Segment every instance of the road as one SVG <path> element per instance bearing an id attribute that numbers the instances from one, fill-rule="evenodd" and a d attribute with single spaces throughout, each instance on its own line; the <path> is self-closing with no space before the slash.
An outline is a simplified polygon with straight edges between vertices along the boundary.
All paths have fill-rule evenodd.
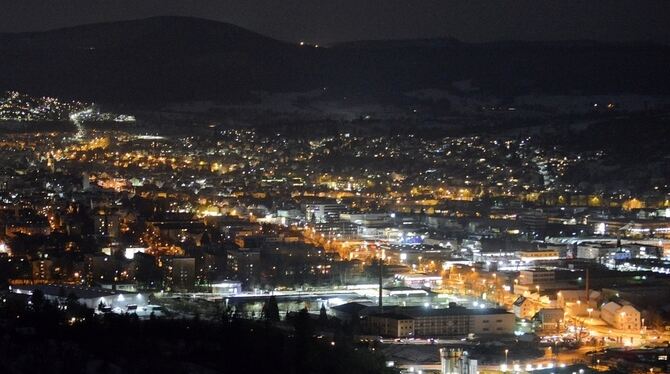
<path id="1" fill-rule="evenodd" d="M 660 344 L 665 341 L 670 341 L 670 334 L 645 328 L 644 334 L 642 331 L 631 331 L 615 329 L 605 323 L 601 320 L 596 318 L 582 317 L 572 317 L 572 320 L 575 321 L 575 325 L 583 324 L 585 329 L 592 336 L 605 338 L 607 346 L 624 346 L 633 347 L 647 345 Z M 623 337 L 623 342 L 619 343 L 608 340 L 614 337 Z"/>

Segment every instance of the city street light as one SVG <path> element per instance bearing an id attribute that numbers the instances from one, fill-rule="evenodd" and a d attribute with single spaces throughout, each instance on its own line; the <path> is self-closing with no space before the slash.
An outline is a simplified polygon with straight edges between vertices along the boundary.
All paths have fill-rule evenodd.
<path id="1" fill-rule="evenodd" d="M 505 363 L 506 367 L 508 363 L 508 355 L 509 349 L 505 349 Z"/>

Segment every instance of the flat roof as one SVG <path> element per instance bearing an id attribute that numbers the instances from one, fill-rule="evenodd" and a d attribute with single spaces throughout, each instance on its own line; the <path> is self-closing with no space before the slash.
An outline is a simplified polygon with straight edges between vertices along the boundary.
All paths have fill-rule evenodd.
<path id="1" fill-rule="evenodd" d="M 386 312 L 388 313 L 378 313 L 370 314 L 369 316 L 375 317 L 379 317 L 388 318 L 396 320 L 413 320 L 414 318 L 407 315 L 396 313 L 390 312 Z"/>
<path id="2" fill-rule="evenodd" d="M 23 285 L 11 286 L 12 292 L 21 293 L 31 293 L 37 289 L 41 291 L 46 295 L 53 296 L 60 296 L 64 291 L 65 297 L 71 293 L 73 293 L 80 299 L 88 299 L 113 296 L 124 294 L 135 294 L 131 292 L 126 292 L 101 288 L 93 288 L 68 285 L 54 284 L 49 284 L 47 285 Z"/>
<path id="3" fill-rule="evenodd" d="M 394 309 L 395 313 L 408 315 L 412 317 L 437 316 L 454 316 L 477 315 L 487 315 L 512 314 L 501 308 L 474 309 L 463 307 L 456 307 L 436 309 L 421 307 L 399 307 Z"/>

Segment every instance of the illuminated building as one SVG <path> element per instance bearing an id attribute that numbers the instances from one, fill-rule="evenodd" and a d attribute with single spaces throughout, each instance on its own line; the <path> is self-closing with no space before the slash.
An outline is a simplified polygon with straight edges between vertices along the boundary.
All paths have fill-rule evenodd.
<path id="1" fill-rule="evenodd" d="M 609 302 L 602 305 L 600 311 L 601 319 L 613 327 L 620 330 L 639 331 L 641 327 L 641 317 L 640 312 L 631 305 L 625 304 L 620 304 L 613 302 Z"/>
<path id="2" fill-rule="evenodd" d="M 555 280 L 555 271 L 551 270 L 535 269 L 531 269 L 527 270 L 521 270 L 519 277 L 519 285 L 531 285 L 544 283 L 551 282 Z"/>
<path id="3" fill-rule="evenodd" d="M 32 276 L 33 280 L 38 281 L 42 281 L 51 280 L 52 276 L 53 261 L 48 259 L 39 259 L 31 262 L 32 268 Z"/>
<path id="4" fill-rule="evenodd" d="M 166 290 L 173 291 L 189 291 L 193 289 L 195 285 L 195 259 L 191 257 L 162 256 L 160 260 L 162 264 L 162 268 L 164 273 L 163 283 Z"/>
<path id="5" fill-rule="evenodd" d="M 527 262 L 544 261 L 555 260 L 559 259 L 559 252 L 556 250 L 537 250 L 533 251 L 518 251 L 517 254 L 521 261 Z"/>
<path id="6" fill-rule="evenodd" d="M 226 251 L 227 255 L 227 270 L 226 272 L 230 277 L 241 281 L 248 286 L 257 281 L 260 274 L 260 249 L 253 249 L 245 248 L 243 249 L 230 249 Z"/>
<path id="7" fill-rule="evenodd" d="M 512 334 L 514 330 L 515 318 L 514 314 L 509 313 L 502 309 L 470 309 L 462 307 L 455 307 L 443 309 L 434 309 L 422 307 L 397 307 L 386 313 L 374 313 L 367 316 L 364 323 L 366 330 L 370 333 L 377 333 L 384 331 L 395 337 L 405 337 L 409 336 L 422 337 L 453 336 L 471 334 L 469 333 L 489 335 Z"/>

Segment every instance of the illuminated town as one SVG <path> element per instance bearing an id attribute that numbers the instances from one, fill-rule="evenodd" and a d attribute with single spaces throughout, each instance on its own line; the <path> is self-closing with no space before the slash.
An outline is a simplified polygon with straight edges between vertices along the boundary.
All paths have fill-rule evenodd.
<path id="1" fill-rule="evenodd" d="M 6 288 L 2 301 L 4 317 L 17 312 L 22 299 L 32 310 L 48 301 L 62 307 L 71 326 L 108 315 L 133 315 L 142 320 L 194 319 L 215 322 L 223 317 L 272 323 L 287 329 L 297 317 L 313 320 L 316 335 L 335 344 L 342 325 L 362 349 L 382 352 L 386 369 L 409 373 L 450 373 L 667 372 L 670 308 L 670 190 L 665 179 L 636 188 L 623 188 L 614 180 L 591 185 L 576 179 L 580 166 L 608 163 L 604 151 L 575 152 L 555 145 L 540 135 L 428 136 L 412 133 L 381 135 L 357 127 L 325 134 L 301 134 L 208 124 L 189 132 L 135 124 L 135 115 L 101 114 L 90 105 L 61 103 L 58 99 L 36 99 L 10 91 L 0 106 L 6 124 L 0 145 L 2 164 L 0 179 L 0 269 Z M 43 130 L 39 121 L 64 121 L 73 126 Z"/>
<path id="2" fill-rule="evenodd" d="M 27 0 L 3 2 L 0 8 L 0 374 L 670 374 L 670 1 L 440 0 L 435 1 L 323 0 Z"/>

